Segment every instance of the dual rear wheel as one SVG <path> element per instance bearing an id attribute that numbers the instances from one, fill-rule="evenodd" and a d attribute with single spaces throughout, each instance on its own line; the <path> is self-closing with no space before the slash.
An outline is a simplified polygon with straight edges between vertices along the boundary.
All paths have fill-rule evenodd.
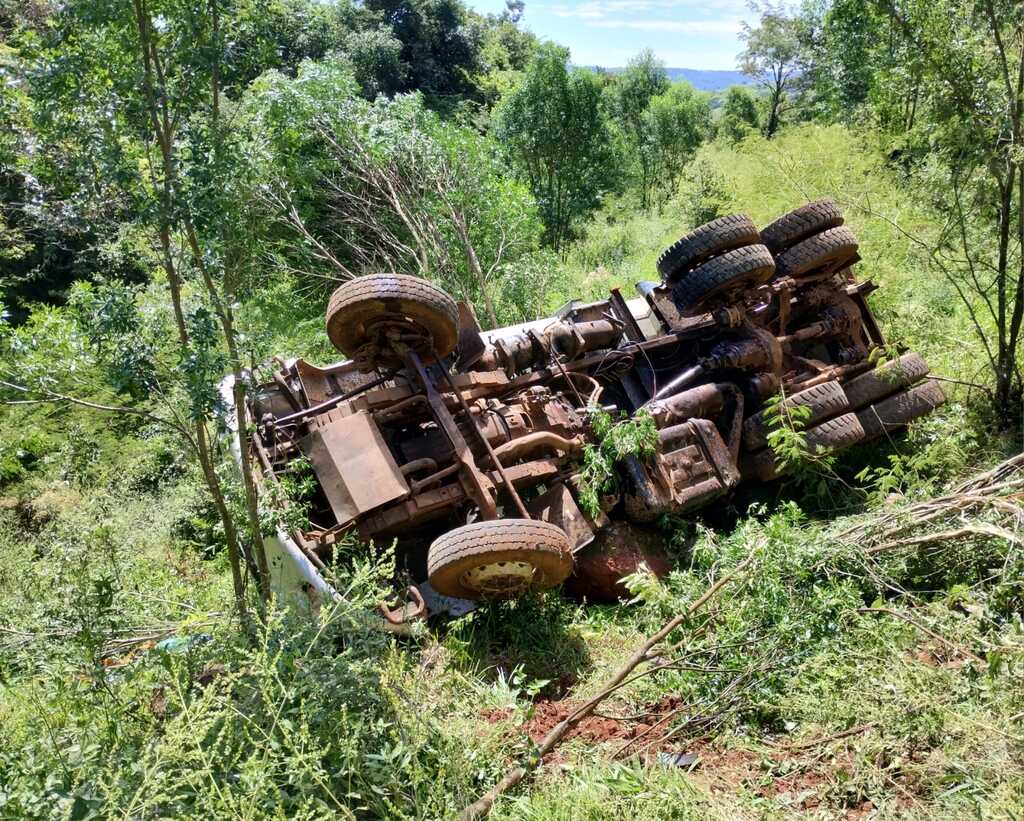
<path id="1" fill-rule="evenodd" d="M 658 258 L 657 267 L 664 282 L 672 288 L 674 300 L 680 309 L 690 311 L 702 308 L 715 300 L 739 298 L 744 290 L 758 287 L 774 277 L 791 277 L 797 279 L 839 272 L 859 259 L 857 239 L 844 222 L 841 211 L 833 200 L 824 199 L 808 203 L 781 217 L 759 231 L 748 216 L 741 214 L 728 215 L 699 226 L 672 245 Z"/>

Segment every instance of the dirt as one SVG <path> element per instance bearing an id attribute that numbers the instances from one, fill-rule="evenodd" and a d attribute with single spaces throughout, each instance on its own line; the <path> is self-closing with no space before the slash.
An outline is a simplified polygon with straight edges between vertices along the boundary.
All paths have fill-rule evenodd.
<path id="1" fill-rule="evenodd" d="M 688 753 L 697 755 L 696 762 L 679 768 L 710 793 L 731 795 L 742 791 L 785 804 L 796 810 L 811 811 L 824 805 L 847 804 L 836 817 L 853 821 L 871 816 L 875 810 L 874 804 L 864 796 L 842 795 L 843 785 L 854 783 L 857 766 L 856 758 L 846 743 L 794 748 L 786 746 L 785 740 L 762 751 L 720 747 L 709 737 L 677 741 L 671 737 L 671 730 L 678 724 L 676 712 L 683 706 L 679 698 L 666 697 L 633 715 L 618 717 L 605 713 L 587 716 L 567 733 L 562 741 L 579 740 L 589 744 L 613 744 L 612 753 L 640 754 L 647 763 L 657 763 L 659 753 Z M 555 727 L 582 705 L 582 701 L 541 699 L 536 702 L 532 716 L 521 728 L 537 745 Z M 513 711 L 505 709 L 484 713 L 482 717 L 492 725 L 511 718 Z M 913 804 L 911 783 L 900 783 L 901 791 L 907 798 L 900 806 Z M 549 764 L 563 764 L 563 756 L 557 750 L 546 758 Z"/>
<path id="2" fill-rule="evenodd" d="M 953 670 L 958 670 L 973 661 L 958 648 L 949 647 L 936 643 L 932 643 L 921 646 L 910 654 L 914 660 L 931 667 Z"/>
<path id="3" fill-rule="evenodd" d="M 583 719 L 566 734 L 565 740 L 580 738 L 594 743 L 643 738 L 645 746 L 656 748 L 664 733 L 672 725 L 672 721 L 663 721 L 681 706 L 681 700 L 674 697 L 667 697 L 649 706 L 641 713 L 632 716 L 620 717 L 599 711 Z M 583 702 L 568 700 L 552 700 L 542 699 L 536 702 L 533 715 L 523 728 L 535 743 L 539 743 L 551 730 L 579 708 Z"/>

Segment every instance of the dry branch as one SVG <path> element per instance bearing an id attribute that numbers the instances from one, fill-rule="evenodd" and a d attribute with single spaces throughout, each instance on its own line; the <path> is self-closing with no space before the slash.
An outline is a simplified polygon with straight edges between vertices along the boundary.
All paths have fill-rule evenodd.
<path id="1" fill-rule="evenodd" d="M 1021 539 L 1009 531 L 1005 529 L 992 524 L 982 522 L 978 524 L 973 524 L 950 530 L 928 533 L 884 543 L 868 548 L 864 551 L 866 555 L 875 555 L 904 547 L 920 546 L 958 539 L 970 536 L 985 536 L 1003 539 L 1012 543 L 1021 543 Z"/>
<path id="2" fill-rule="evenodd" d="M 841 732 L 827 736 L 783 746 L 782 749 L 793 751 L 807 749 L 859 734 L 875 727 L 878 722 L 869 722 L 851 728 Z"/>
<path id="3" fill-rule="evenodd" d="M 574 726 L 594 711 L 596 707 L 612 693 L 636 678 L 629 676 L 639 665 L 651 659 L 653 649 L 677 628 L 696 613 L 728 584 L 739 576 L 753 560 L 755 553 L 753 549 L 747 558 L 709 587 L 704 594 L 680 614 L 669 620 L 661 629 L 651 636 L 609 680 L 602 691 L 589 700 L 552 729 L 539 744 L 535 753 L 535 759 L 528 764 L 521 763 L 508 772 L 494 787 L 478 800 L 465 808 L 459 817 L 464 821 L 471 821 L 487 814 L 499 796 L 522 781 L 529 771 L 542 765 L 544 756 L 551 752 Z"/>

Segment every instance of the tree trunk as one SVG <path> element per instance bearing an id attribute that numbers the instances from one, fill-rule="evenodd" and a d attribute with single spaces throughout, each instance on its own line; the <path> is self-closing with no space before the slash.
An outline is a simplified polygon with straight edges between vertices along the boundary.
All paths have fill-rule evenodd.
<path id="1" fill-rule="evenodd" d="M 493 301 L 489 293 L 487 280 L 481 266 L 470 236 L 464 215 L 458 212 L 454 207 L 450 205 L 450 212 L 466 257 L 468 267 L 476 280 L 485 304 L 487 315 L 492 328 L 498 328 L 498 321 Z"/>
<path id="2" fill-rule="evenodd" d="M 158 57 L 152 38 L 152 25 L 140 0 L 133 0 L 142 58 L 145 102 L 154 136 L 159 144 L 163 176 L 159 238 L 180 345 L 183 353 L 189 345 L 189 337 L 182 307 L 180 279 L 172 256 L 170 235 L 174 200 L 177 193 L 173 152 L 173 132 L 166 104 L 166 88 L 161 84 L 159 102 L 154 75 L 159 74 Z M 240 540 L 217 475 L 205 421 L 197 419 L 194 423 L 197 456 L 205 480 L 224 530 L 232 573 L 236 604 L 243 627 L 247 632 L 252 628 L 245 596 L 245 582 L 242 574 Z"/>

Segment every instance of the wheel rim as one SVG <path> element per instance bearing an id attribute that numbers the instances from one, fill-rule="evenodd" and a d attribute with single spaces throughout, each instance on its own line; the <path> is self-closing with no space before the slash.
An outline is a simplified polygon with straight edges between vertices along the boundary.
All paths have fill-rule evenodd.
<path id="1" fill-rule="evenodd" d="M 481 564 L 471 568 L 464 573 L 460 580 L 463 585 L 484 595 L 497 597 L 514 595 L 524 592 L 533 585 L 538 570 L 531 563 L 522 561 L 500 561 L 498 562 Z"/>

